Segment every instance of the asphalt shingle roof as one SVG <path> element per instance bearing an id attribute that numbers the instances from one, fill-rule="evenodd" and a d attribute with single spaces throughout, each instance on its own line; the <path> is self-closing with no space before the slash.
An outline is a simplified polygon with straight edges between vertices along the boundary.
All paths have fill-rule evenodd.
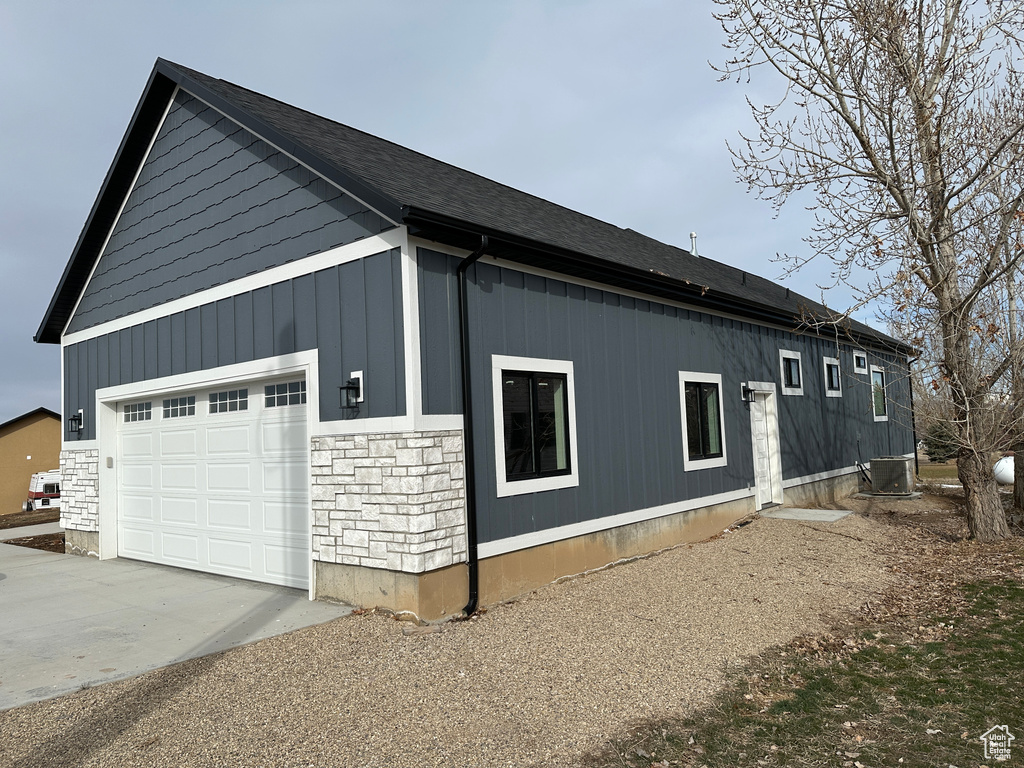
<path id="1" fill-rule="evenodd" d="M 425 211 L 488 232 L 586 257 L 593 264 L 668 279 L 689 295 L 727 298 L 734 307 L 746 308 L 753 317 L 766 313 L 789 318 L 794 326 L 808 313 L 826 318 L 826 308 L 769 280 L 704 257 L 586 215 L 242 87 L 160 59 L 114 165 L 120 162 L 147 97 L 160 77 L 167 78 L 292 153 L 395 222 L 402 223 L 409 211 Z M 70 279 L 71 263 L 37 337 L 38 341 L 59 340 L 60 326 L 54 339 L 51 317 L 71 312 L 53 312 L 63 290 L 74 290 L 75 299 L 85 283 Z M 854 320 L 845 325 L 853 335 L 902 348 L 896 340 Z M 100 254 L 83 252 L 84 232 L 72 260 L 85 259 L 91 265 Z"/>

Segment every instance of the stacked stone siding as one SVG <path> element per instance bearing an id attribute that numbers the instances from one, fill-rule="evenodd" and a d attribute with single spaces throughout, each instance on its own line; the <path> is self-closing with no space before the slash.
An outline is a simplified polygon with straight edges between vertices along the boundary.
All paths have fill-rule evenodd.
<path id="1" fill-rule="evenodd" d="M 63 450 L 60 454 L 61 494 L 61 525 L 67 529 L 83 531 L 99 531 L 98 508 L 98 470 L 99 454 L 98 450 L 84 450 Z"/>
<path id="2" fill-rule="evenodd" d="M 320 436 L 312 438 L 313 558 L 320 561 L 416 573 L 434 570 L 466 560 L 464 461 L 462 433 L 458 430 L 340 436 Z"/>

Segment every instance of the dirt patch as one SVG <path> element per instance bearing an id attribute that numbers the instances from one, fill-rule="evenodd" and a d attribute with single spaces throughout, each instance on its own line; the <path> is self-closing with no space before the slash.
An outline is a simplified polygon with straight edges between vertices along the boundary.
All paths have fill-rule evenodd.
<path id="1" fill-rule="evenodd" d="M 6 514 L 0 514 L 0 530 L 19 527 L 59 521 L 60 513 L 59 508 L 43 508 L 27 512 L 22 511 Z"/>
<path id="2" fill-rule="evenodd" d="M 58 533 L 46 534 L 4 540 L 0 539 L 0 543 L 37 549 L 49 552 L 60 553 L 65 553 L 65 535 L 62 531 Z"/>

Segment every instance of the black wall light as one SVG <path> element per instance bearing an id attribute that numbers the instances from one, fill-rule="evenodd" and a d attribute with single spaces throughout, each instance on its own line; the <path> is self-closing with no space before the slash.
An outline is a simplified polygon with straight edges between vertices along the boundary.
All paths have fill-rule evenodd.
<path id="1" fill-rule="evenodd" d="M 750 403 L 753 399 L 753 395 L 754 391 L 745 383 L 741 385 L 741 396 L 742 402 L 746 403 Z"/>
<path id="2" fill-rule="evenodd" d="M 357 408 L 359 403 L 362 402 L 362 383 L 361 378 L 349 378 L 345 384 L 339 387 L 340 393 L 340 404 L 342 408 Z"/>
<path id="3" fill-rule="evenodd" d="M 68 419 L 68 429 L 69 433 L 79 434 L 82 430 L 83 422 L 83 413 L 82 409 L 79 409 L 78 413 L 71 415 Z"/>

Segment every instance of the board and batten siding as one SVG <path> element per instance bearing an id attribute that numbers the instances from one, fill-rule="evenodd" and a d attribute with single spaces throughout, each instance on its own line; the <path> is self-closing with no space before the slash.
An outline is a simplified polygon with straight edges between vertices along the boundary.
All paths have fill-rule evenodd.
<path id="1" fill-rule="evenodd" d="M 405 415 L 405 380 L 400 249 L 392 250 L 249 291 L 64 347 L 64 413 L 85 412 L 84 426 L 78 439 L 95 439 L 95 391 L 99 389 L 314 349 L 319 349 L 320 418 L 324 421 Z M 358 413 L 342 412 L 338 388 L 353 370 L 364 370 L 366 394 Z"/>
<path id="2" fill-rule="evenodd" d="M 178 90 L 67 330 L 75 332 L 288 262 L 344 245 L 391 228 L 392 224 L 185 91 Z"/>
<path id="3" fill-rule="evenodd" d="M 853 374 L 852 350 L 827 339 L 770 328 L 477 262 L 469 273 L 470 352 L 473 370 L 480 542 L 486 542 L 631 511 L 750 488 L 754 483 L 749 411 L 741 396 L 741 381 L 780 381 L 779 348 L 802 352 L 804 396 L 783 396 L 777 388 L 783 476 L 790 479 L 852 466 L 858 460 L 913 451 L 905 365 L 892 356 L 867 350 L 871 364 L 884 365 L 890 373 L 890 419 L 886 422 L 873 421 L 869 376 Z M 580 487 L 500 498 L 496 497 L 491 372 L 491 354 L 570 360 L 574 366 Z M 418 248 L 423 411 L 435 414 L 460 412 L 457 306 L 454 256 Z M 679 371 L 721 373 L 728 466 L 683 472 Z M 823 359 L 827 356 L 841 358 L 843 398 L 825 398 Z"/>

